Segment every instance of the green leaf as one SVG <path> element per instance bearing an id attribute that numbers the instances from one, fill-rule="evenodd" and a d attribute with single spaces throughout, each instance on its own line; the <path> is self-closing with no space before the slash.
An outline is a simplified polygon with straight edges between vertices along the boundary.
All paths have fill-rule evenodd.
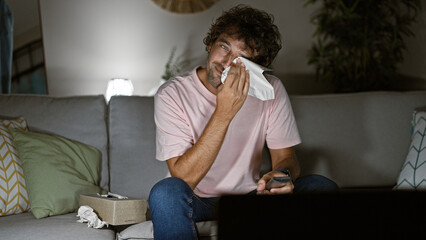
<path id="1" fill-rule="evenodd" d="M 323 4 L 311 17 L 311 22 L 317 27 L 313 35 L 316 39 L 308 55 L 308 64 L 315 65 L 317 79 L 329 81 L 335 85 L 338 92 L 346 91 L 384 90 L 395 76 L 396 65 L 403 60 L 403 53 L 405 49 L 405 37 L 415 37 L 411 28 L 412 24 L 417 21 L 418 14 L 421 8 L 421 0 L 325 0 L 319 1 L 307 0 L 305 6 L 317 3 Z"/>

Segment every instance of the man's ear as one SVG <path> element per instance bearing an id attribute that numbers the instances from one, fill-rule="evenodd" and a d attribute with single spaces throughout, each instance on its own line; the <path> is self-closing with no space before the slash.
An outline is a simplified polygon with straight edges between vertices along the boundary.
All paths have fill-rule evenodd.
<path id="1" fill-rule="evenodd" d="M 210 44 L 210 45 L 206 47 L 207 52 L 210 53 L 212 46 L 212 44 Z"/>

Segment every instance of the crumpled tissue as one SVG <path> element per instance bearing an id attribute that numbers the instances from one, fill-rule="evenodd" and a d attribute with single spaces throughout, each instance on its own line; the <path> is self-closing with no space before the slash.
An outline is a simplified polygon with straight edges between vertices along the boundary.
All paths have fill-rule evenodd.
<path id="1" fill-rule="evenodd" d="M 109 192 L 106 194 L 101 194 L 97 193 L 98 196 L 101 197 L 106 198 L 111 197 L 115 197 L 119 199 L 128 199 L 128 197 L 126 196 L 124 196 L 117 194 Z"/>
<path id="2" fill-rule="evenodd" d="M 248 95 L 252 96 L 264 101 L 274 99 L 274 90 L 272 85 L 266 79 L 263 74 L 264 71 L 270 71 L 270 70 L 255 63 L 245 58 L 241 57 L 238 57 L 233 60 L 233 63 L 236 63 L 237 59 L 241 60 L 249 71 L 250 77 L 250 85 Z M 221 82 L 224 83 L 230 69 L 230 66 L 223 70 L 221 78 Z"/>
<path id="3" fill-rule="evenodd" d="M 97 228 L 95 229 L 101 228 L 106 225 L 108 228 L 108 223 L 100 220 L 97 215 L 91 207 L 87 206 L 80 206 L 80 209 L 79 207 L 78 211 L 77 217 L 80 217 L 80 219 L 76 221 L 82 223 L 83 223 L 87 222 L 88 226 L 88 227 Z"/>

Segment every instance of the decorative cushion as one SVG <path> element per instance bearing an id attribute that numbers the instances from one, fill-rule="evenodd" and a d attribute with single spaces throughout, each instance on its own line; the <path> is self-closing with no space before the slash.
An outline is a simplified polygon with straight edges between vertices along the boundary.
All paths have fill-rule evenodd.
<path id="1" fill-rule="evenodd" d="M 10 120 L 0 120 L 0 216 L 11 215 L 24 212 L 29 210 L 29 202 L 21 159 L 19 157 L 10 132 L 7 128 L 16 128 L 27 132 L 27 124 L 24 118 L 20 117 L 21 118 Z"/>
<path id="2" fill-rule="evenodd" d="M 132 225 L 124 230 L 117 234 L 117 240 L 134 240 L 138 239 L 143 240 L 150 240 L 154 239 L 153 232 L 153 226 L 152 221 L 146 221 L 141 223 Z M 203 221 L 196 223 L 200 237 L 213 237 L 217 236 L 217 221 Z"/>
<path id="3" fill-rule="evenodd" d="M 80 194 L 91 194 L 102 193 L 101 189 L 98 185 L 99 181 L 99 173 L 101 161 L 101 153 L 95 148 L 76 141 L 70 140 L 62 137 L 32 132 L 23 132 L 12 128 L 11 130 L 18 152 L 22 159 L 32 213 L 36 218 L 40 218 L 74 212 L 79 208 L 79 198 Z"/>
<path id="4" fill-rule="evenodd" d="M 412 130 L 411 142 L 406 160 L 403 166 L 397 181 L 397 184 L 394 189 L 401 190 L 426 190 L 426 111 L 415 111 L 413 115 Z"/>

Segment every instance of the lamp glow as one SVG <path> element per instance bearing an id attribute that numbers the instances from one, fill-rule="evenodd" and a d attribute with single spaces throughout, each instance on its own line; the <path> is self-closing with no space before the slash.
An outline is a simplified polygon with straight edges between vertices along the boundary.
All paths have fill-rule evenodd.
<path id="1" fill-rule="evenodd" d="M 132 83 L 131 80 L 127 79 L 119 78 L 112 78 L 108 83 L 106 94 L 106 99 L 108 103 L 110 99 L 110 97 L 118 95 L 129 96 L 133 95 L 134 88 Z"/>

